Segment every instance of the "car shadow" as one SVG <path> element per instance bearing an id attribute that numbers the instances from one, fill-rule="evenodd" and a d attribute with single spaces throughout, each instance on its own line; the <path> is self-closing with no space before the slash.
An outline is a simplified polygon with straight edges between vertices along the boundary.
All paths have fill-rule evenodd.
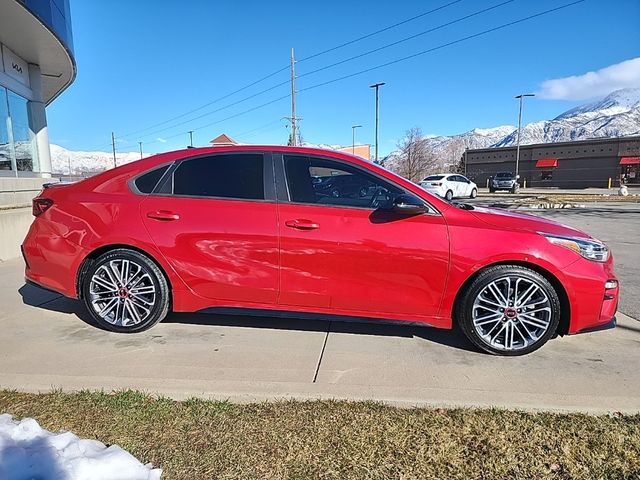
<path id="1" fill-rule="evenodd" d="M 167 324 L 176 324 L 208 326 L 262 328 L 266 329 L 341 333 L 357 335 L 367 335 L 408 338 L 416 337 L 435 343 L 466 351 L 479 352 L 458 329 L 446 330 L 408 322 L 354 317 L 337 317 L 326 315 L 307 315 L 288 312 L 280 312 L 281 316 L 269 311 L 252 311 L 250 315 L 243 309 L 225 309 L 224 313 L 213 312 L 199 313 L 170 313 L 162 323 Z M 107 330 L 95 323 L 80 301 L 67 298 L 31 284 L 24 284 L 18 291 L 22 298 L 24 304 L 55 312 L 74 315 L 88 325 L 103 330 Z"/>

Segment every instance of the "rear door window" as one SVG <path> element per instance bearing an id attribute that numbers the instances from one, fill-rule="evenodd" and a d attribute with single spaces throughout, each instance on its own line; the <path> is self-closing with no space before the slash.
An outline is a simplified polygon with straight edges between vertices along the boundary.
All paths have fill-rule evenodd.
<path id="1" fill-rule="evenodd" d="M 173 174 L 173 184 L 172 193 L 176 195 L 241 199 L 261 200 L 265 198 L 264 190 L 263 155 L 254 153 L 244 154 L 221 154 L 195 158 L 182 161 Z"/>

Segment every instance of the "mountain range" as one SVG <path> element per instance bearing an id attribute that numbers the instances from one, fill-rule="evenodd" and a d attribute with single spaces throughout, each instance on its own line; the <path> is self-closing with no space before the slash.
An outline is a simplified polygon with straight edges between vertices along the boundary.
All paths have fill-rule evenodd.
<path id="1" fill-rule="evenodd" d="M 581 140 L 603 137 L 616 137 L 640 135 L 640 88 L 616 90 L 603 99 L 573 108 L 552 119 L 530 123 L 522 127 L 521 136 L 521 144 L 529 144 Z M 442 157 L 443 165 L 457 163 L 465 149 L 513 146 L 517 140 L 517 127 L 509 125 L 490 128 L 477 128 L 458 135 L 429 137 L 425 139 L 432 151 Z M 109 152 L 89 152 L 73 151 L 51 144 L 51 153 L 54 172 L 68 174 L 70 169 L 73 174 L 83 174 L 113 167 L 113 155 Z M 117 153 L 117 164 L 127 163 L 139 159 L 141 155 L 137 152 Z"/>

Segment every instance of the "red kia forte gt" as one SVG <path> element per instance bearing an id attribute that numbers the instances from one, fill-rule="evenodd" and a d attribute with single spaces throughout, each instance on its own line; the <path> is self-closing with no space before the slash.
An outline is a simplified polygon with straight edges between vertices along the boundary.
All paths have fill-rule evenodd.
<path id="1" fill-rule="evenodd" d="M 291 147 L 236 146 L 184 150 L 157 155 L 110 170 L 74 184 L 48 186 L 33 202 L 34 221 L 23 245 L 27 280 L 82 301 L 99 326 L 118 332 L 137 332 L 153 326 L 171 311 L 186 312 L 213 310 L 309 314 L 408 321 L 448 329 L 456 324 L 477 347 L 493 354 L 518 355 L 534 351 L 556 334 L 572 334 L 615 324 L 619 288 L 609 250 L 604 244 L 578 230 L 536 217 L 448 203 L 404 179 L 368 161 L 337 152 Z"/>

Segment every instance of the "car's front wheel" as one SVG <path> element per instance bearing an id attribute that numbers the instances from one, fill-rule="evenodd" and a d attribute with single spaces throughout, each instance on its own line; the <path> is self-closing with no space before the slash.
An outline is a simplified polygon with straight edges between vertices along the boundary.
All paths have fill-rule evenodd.
<path id="1" fill-rule="evenodd" d="M 88 311 L 98 325 L 110 331 L 129 333 L 146 330 L 160 321 L 167 315 L 169 308 L 169 290 L 167 281 L 157 265 L 142 253 L 127 249 L 116 249 L 103 254 L 92 262 L 83 277 L 81 288 L 83 300 Z"/>
<path id="2" fill-rule="evenodd" d="M 498 265 L 482 271 L 465 290 L 456 309 L 456 320 L 469 340 L 478 347 L 487 352 L 498 355 L 514 356 L 527 354 L 539 348 L 553 336 L 558 326 L 561 314 L 560 301 L 557 292 L 546 278 L 533 270 L 518 265 Z"/>
<path id="3" fill-rule="evenodd" d="M 470 198 L 473 199 L 477 197 L 477 189 L 475 188 L 473 188 L 470 195 Z"/>

